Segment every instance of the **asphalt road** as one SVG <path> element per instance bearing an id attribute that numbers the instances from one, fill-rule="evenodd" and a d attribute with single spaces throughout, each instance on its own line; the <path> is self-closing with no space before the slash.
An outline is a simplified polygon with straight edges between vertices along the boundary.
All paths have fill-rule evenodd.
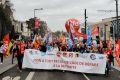
<path id="1" fill-rule="evenodd" d="M 110 76 L 107 77 L 103 75 L 97 74 L 86 74 L 73 72 L 67 71 L 64 72 L 60 70 L 37 70 L 25 69 L 21 72 L 19 72 L 19 69 L 18 71 L 17 66 L 14 67 L 0 75 L 0 80 L 120 80 L 120 71 L 118 71 L 114 69 L 113 68 L 111 72 L 110 70 Z"/>

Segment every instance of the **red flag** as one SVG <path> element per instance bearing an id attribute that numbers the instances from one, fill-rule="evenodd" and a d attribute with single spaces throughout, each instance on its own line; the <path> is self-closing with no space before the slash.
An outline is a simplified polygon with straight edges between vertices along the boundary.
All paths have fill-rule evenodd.
<path id="1" fill-rule="evenodd" d="M 97 25 L 96 24 L 91 33 L 92 36 L 99 35 L 99 30 Z"/>
<path id="2" fill-rule="evenodd" d="M 35 29 L 39 28 L 39 19 L 35 19 Z"/>
<path id="3" fill-rule="evenodd" d="M 9 49 L 10 39 L 9 38 L 9 34 L 8 34 L 4 36 L 3 41 L 3 47 L 2 45 L 3 54 L 6 56 L 9 54 L 7 53 Z"/>
<path id="4" fill-rule="evenodd" d="M 115 46 L 115 48 L 114 52 L 115 58 L 120 68 L 120 57 L 119 59 L 120 52 L 119 54 L 120 50 L 120 38 Z"/>
<path id="5" fill-rule="evenodd" d="M 68 19 L 65 24 L 66 29 L 69 34 L 70 28 L 72 31 L 70 32 L 75 33 L 73 32 L 78 32 L 80 25 L 78 20 L 73 18 L 69 19 Z"/>
<path id="6" fill-rule="evenodd" d="M 6 34 L 3 39 L 3 41 L 10 41 L 9 36 L 9 34 Z"/>
<path id="7" fill-rule="evenodd" d="M 75 35 L 81 37 L 83 37 L 85 40 L 87 37 L 87 35 L 79 32 L 76 32 Z"/>

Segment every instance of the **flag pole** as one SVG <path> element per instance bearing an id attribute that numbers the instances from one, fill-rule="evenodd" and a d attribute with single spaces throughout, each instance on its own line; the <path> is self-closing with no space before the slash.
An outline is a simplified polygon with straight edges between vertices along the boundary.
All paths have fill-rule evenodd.
<path id="1" fill-rule="evenodd" d="M 115 34 L 115 27 L 113 25 L 113 40 L 114 50 L 115 48 L 116 41 Z"/>

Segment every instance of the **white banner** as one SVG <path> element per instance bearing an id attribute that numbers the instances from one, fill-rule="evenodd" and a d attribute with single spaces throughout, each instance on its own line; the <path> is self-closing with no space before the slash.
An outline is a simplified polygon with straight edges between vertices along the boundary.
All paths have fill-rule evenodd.
<path id="1" fill-rule="evenodd" d="M 106 61 L 107 61 L 106 55 L 102 54 L 88 53 L 83 53 L 83 54 L 76 52 L 54 52 L 56 51 L 48 52 L 44 53 L 39 51 L 40 50 L 28 49 L 26 50 L 25 51 L 24 57 L 23 59 L 23 63 L 22 67 L 25 68 L 40 69 L 54 69 L 65 70 L 78 72 L 91 73 L 105 74 Z"/>

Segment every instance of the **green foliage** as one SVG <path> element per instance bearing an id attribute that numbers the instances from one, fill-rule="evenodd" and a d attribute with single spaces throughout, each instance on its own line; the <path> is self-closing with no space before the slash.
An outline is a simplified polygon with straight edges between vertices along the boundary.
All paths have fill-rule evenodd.
<path id="1" fill-rule="evenodd" d="M 6 10 L 6 7 L 4 10 L 3 5 L 0 5 L 0 21 L 1 25 L 0 28 L 1 26 L 0 34 L 1 32 L 0 41 L 4 36 L 5 34 L 9 33 L 12 29 L 12 23 L 10 19 L 10 15 L 7 15 L 7 12 L 10 12 Z"/>
<path id="2" fill-rule="evenodd" d="M 34 18 L 30 18 L 32 19 L 28 19 L 30 20 L 25 22 L 28 24 L 28 29 L 31 29 L 31 31 L 34 27 Z"/>

